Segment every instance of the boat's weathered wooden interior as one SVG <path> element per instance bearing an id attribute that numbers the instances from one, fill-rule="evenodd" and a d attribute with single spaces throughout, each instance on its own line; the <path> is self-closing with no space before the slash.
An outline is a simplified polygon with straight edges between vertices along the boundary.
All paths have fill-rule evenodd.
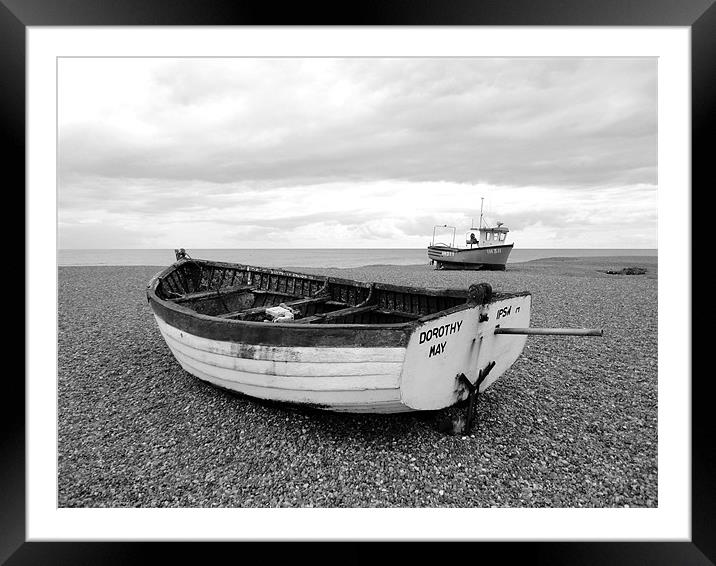
<path id="1" fill-rule="evenodd" d="M 274 269 L 199 260 L 186 260 L 160 276 L 156 294 L 161 298 L 179 304 L 201 314 L 232 320 L 261 321 L 266 319 L 266 309 L 283 303 L 296 311 L 294 324 L 389 324 L 404 323 L 466 303 L 467 292 L 444 290 L 430 290 L 317 276 Z"/>

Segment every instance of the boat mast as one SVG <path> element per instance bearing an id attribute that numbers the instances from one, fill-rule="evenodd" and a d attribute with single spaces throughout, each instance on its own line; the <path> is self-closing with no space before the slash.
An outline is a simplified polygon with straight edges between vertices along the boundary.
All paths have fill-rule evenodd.
<path id="1" fill-rule="evenodd" d="M 480 221 L 479 228 L 482 228 L 483 220 L 483 213 L 484 197 L 481 197 L 481 208 Z"/>

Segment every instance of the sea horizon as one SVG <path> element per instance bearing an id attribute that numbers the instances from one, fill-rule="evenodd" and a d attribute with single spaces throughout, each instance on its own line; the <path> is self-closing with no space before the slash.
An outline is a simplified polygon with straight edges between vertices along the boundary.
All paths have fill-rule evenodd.
<path id="1" fill-rule="evenodd" d="M 248 249 L 232 248 L 218 248 L 204 249 L 187 249 L 190 256 L 205 259 L 271 267 L 331 267 L 346 268 L 370 265 L 420 265 L 429 263 L 425 248 L 255 248 Z M 153 248 L 57 249 L 57 266 L 164 266 L 175 262 L 174 249 Z M 526 248 L 512 250 L 508 264 L 557 257 L 591 257 L 658 256 L 658 248 Z"/>

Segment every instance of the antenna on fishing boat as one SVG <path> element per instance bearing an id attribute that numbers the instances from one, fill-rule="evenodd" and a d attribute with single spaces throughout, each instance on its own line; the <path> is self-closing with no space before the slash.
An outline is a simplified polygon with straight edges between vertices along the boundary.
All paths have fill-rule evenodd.
<path id="1" fill-rule="evenodd" d="M 483 220 L 483 213 L 484 197 L 481 197 L 481 206 L 480 223 L 479 228 L 482 228 Z"/>

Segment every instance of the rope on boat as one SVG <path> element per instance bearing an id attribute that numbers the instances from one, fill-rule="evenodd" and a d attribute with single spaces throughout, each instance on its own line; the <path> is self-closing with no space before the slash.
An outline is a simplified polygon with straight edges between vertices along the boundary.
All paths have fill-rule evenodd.
<path id="1" fill-rule="evenodd" d="M 184 248 L 180 248 L 182 249 L 174 249 L 176 258 L 177 262 L 178 261 L 182 259 L 191 259 L 189 255 Z"/>
<path id="2" fill-rule="evenodd" d="M 485 304 L 491 301 L 493 291 L 491 285 L 483 282 L 483 283 L 469 285 L 468 294 L 468 301 L 474 304 Z"/>

